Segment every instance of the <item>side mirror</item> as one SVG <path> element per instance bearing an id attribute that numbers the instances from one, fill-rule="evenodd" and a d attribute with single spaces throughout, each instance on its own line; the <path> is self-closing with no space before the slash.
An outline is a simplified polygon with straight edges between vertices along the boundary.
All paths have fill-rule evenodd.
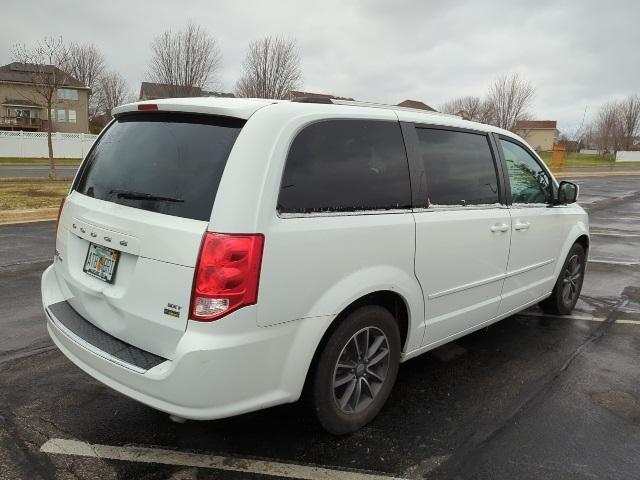
<path id="1" fill-rule="evenodd" d="M 578 197 L 579 189 L 578 185 L 572 182 L 566 181 L 561 181 L 559 185 L 558 190 L 557 204 L 571 204 L 576 202 Z"/>

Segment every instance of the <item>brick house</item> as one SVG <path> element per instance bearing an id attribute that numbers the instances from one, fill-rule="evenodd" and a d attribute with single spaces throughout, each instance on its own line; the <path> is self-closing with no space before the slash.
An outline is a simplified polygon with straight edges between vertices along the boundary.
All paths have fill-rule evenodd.
<path id="1" fill-rule="evenodd" d="M 47 131 L 47 118 L 46 105 L 32 83 L 34 67 L 28 64 L 14 62 L 0 67 L 0 130 Z M 52 110 L 53 131 L 67 133 L 89 133 L 88 109 L 90 90 L 73 77 L 63 72 L 55 66 L 38 67 L 64 79 L 61 86 L 54 95 Z"/>

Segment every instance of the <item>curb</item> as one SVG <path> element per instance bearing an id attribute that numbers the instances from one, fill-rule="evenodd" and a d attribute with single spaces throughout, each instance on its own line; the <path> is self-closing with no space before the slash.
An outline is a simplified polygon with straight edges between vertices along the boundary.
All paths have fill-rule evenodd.
<path id="1" fill-rule="evenodd" d="M 30 223 L 34 222 L 55 220 L 57 217 L 58 210 L 57 206 L 52 208 L 30 209 L 0 211 L 0 225 L 4 225 L 24 223 Z"/>
<path id="2" fill-rule="evenodd" d="M 589 177 L 595 177 L 618 176 L 640 176 L 640 170 L 636 171 L 612 171 L 578 172 L 552 172 L 555 178 L 566 178 Z"/>
<path id="3" fill-rule="evenodd" d="M 24 182 L 33 183 L 55 182 L 58 181 L 69 181 L 73 180 L 73 177 L 59 176 L 54 180 L 50 179 L 46 176 L 20 177 L 4 177 L 0 176 L 0 183 L 26 183 Z"/>

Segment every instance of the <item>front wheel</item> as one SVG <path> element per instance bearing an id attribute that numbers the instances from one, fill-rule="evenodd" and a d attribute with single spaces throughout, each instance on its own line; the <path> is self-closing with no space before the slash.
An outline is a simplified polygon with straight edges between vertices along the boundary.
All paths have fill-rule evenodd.
<path id="1" fill-rule="evenodd" d="M 580 294 L 583 283 L 586 264 L 586 253 L 583 247 L 579 244 L 574 244 L 570 250 L 550 297 L 546 299 L 539 304 L 543 311 L 547 313 L 565 315 L 570 314 L 576 304 Z"/>
<path id="2" fill-rule="evenodd" d="M 331 334 L 319 356 L 313 381 L 313 405 L 319 421 L 324 428 L 332 434 L 339 435 L 353 432 L 370 422 L 380 411 L 392 390 L 398 371 L 400 355 L 400 336 L 397 322 L 388 310 L 379 306 L 364 306 L 350 313 Z"/>

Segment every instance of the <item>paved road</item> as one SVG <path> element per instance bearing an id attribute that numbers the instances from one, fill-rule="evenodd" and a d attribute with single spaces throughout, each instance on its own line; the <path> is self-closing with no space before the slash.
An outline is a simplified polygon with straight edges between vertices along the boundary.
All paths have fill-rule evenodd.
<path id="1" fill-rule="evenodd" d="M 0 164 L 0 178 L 7 177 L 11 178 L 16 177 L 47 177 L 49 172 L 49 167 L 46 165 L 31 165 L 9 164 Z M 56 172 L 58 177 L 73 177 L 78 167 L 76 166 L 61 165 L 56 167 Z"/>
<path id="2" fill-rule="evenodd" d="M 220 421 L 171 423 L 167 416 L 119 395 L 90 378 L 49 345 L 39 299 L 39 276 L 53 250 L 51 222 L 0 227 L 0 474 L 0 478 L 66 478 L 223 479 L 268 478 L 256 472 L 275 474 L 275 470 L 299 476 L 309 473 L 308 466 L 319 465 L 334 469 L 335 479 L 354 479 L 348 472 L 354 469 L 406 478 L 461 479 L 549 479 L 638 478 L 640 459 L 640 236 L 640 199 L 640 177 L 580 178 L 582 202 L 590 209 L 593 248 L 582 297 L 572 318 L 543 317 L 537 309 L 512 317 L 402 365 L 395 391 L 378 419 L 352 436 L 337 439 L 322 432 L 303 405 L 288 405 Z M 55 438 L 115 446 L 117 450 L 99 447 L 84 453 L 119 456 L 119 461 L 39 451 L 44 442 L 50 452 Z M 254 472 L 250 474 L 219 470 L 236 467 Z M 82 453 L 71 444 L 61 444 L 68 453 Z M 214 462 L 219 469 L 203 467 Z"/>

